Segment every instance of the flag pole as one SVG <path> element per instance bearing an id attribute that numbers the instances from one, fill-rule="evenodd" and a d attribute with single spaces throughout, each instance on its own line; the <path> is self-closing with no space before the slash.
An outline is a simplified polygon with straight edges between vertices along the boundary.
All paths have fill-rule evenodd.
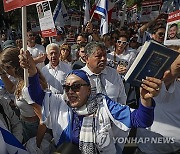
<path id="1" fill-rule="evenodd" d="M 93 17 L 95 13 L 95 9 L 90 19 L 90 22 L 92 22 Z M 100 0 L 98 0 L 96 4 L 95 4 L 97 8 L 98 3 L 99 5 Z"/>
<path id="2" fill-rule="evenodd" d="M 23 51 L 26 51 L 27 49 L 27 15 L 26 6 L 24 6 L 21 8 L 22 12 L 22 39 L 23 47 Z M 28 70 L 26 69 L 24 69 L 24 83 L 27 88 L 28 85 Z"/>

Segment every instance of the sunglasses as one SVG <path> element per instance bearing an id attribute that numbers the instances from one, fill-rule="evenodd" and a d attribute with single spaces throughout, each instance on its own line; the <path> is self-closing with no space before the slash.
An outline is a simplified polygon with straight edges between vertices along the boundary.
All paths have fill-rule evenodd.
<path id="1" fill-rule="evenodd" d="M 118 45 L 119 44 L 122 44 L 125 45 L 129 43 L 126 41 L 117 40 Z"/>
<path id="2" fill-rule="evenodd" d="M 64 88 L 65 92 L 69 92 L 70 88 L 73 92 L 79 92 L 80 88 L 83 86 L 90 86 L 87 84 L 74 84 L 70 86 L 68 85 L 63 85 L 63 90 Z"/>
<path id="3" fill-rule="evenodd" d="M 160 32 L 159 34 L 158 32 L 159 37 L 165 36 L 165 33 Z"/>

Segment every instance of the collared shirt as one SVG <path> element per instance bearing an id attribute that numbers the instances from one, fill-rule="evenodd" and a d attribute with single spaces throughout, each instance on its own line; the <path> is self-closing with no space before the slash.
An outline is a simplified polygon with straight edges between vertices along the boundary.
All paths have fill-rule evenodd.
<path id="1" fill-rule="evenodd" d="M 124 85 L 121 77 L 117 72 L 116 70 L 110 67 L 106 66 L 106 67 L 101 73 L 101 84 L 103 85 L 107 96 L 111 98 L 113 100 L 122 104 L 126 104 L 126 101 L 127 97 L 125 91 Z M 92 88 L 96 87 L 96 83 L 97 75 L 99 75 L 94 73 L 86 66 L 81 69 L 85 71 L 86 71 L 89 76 L 91 80 L 91 86 Z"/>
<path id="2" fill-rule="evenodd" d="M 48 84 L 48 89 L 49 89 L 54 93 L 61 93 L 61 94 L 63 93 L 63 89 L 62 85 L 63 85 L 67 74 L 71 71 L 71 67 L 67 63 L 60 61 L 58 65 L 57 64 L 56 68 L 52 68 L 52 65 L 51 67 L 50 63 L 43 67 L 41 71 L 45 78 Z"/>

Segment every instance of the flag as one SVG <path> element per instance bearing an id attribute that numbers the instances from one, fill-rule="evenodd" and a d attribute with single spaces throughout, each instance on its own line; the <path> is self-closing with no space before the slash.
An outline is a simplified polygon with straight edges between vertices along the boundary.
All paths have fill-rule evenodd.
<path id="1" fill-rule="evenodd" d="M 90 4 L 89 0 L 84 0 L 84 11 L 85 9 L 84 18 L 84 24 L 85 26 L 87 22 L 90 21 L 90 11 L 89 13 L 90 9 Z"/>
<path id="2" fill-rule="evenodd" d="M 114 6 L 115 6 L 115 3 L 110 1 L 111 0 L 108 0 L 108 24 L 111 20 L 111 18 Z M 90 16 L 92 16 L 93 14 L 93 18 L 97 19 L 98 21 L 100 19 L 99 15 L 95 13 L 94 16 L 93 13 L 95 11 L 96 7 L 100 0 L 96 0 L 96 1 L 92 7 L 92 9 L 90 11 Z"/>
<path id="3" fill-rule="evenodd" d="M 63 1 L 62 0 L 58 0 L 57 4 L 53 13 L 53 18 L 55 25 L 55 26 L 59 28 L 64 27 L 66 19 L 67 21 L 68 19 L 68 14 Z"/>
<path id="4" fill-rule="evenodd" d="M 103 35 L 107 33 L 108 33 L 108 0 L 99 0 L 99 2 L 98 2 L 96 7 L 95 12 L 96 13 L 100 15 L 101 15 L 101 19 L 100 30 L 100 34 Z"/>
<path id="5" fill-rule="evenodd" d="M 18 154 L 28 154 L 27 150 L 24 147 L 11 132 L 8 131 L 1 120 L 0 121 L 0 153 Z"/>

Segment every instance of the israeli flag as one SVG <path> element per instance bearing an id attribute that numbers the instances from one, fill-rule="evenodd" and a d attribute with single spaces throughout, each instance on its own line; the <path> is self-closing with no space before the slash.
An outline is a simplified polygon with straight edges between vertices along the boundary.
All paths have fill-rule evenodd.
<path id="1" fill-rule="evenodd" d="M 63 1 L 62 0 L 58 0 L 57 4 L 53 13 L 53 18 L 54 22 L 57 27 L 64 27 L 65 23 L 68 19 L 68 14 Z"/>
<path id="2" fill-rule="evenodd" d="M 24 147 L 16 138 L 12 133 L 8 131 L 1 120 L 0 121 L 0 154 L 28 154 L 28 152 Z"/>
<path id="3" fill-rule="evenodd" d="M 97 5 L 95 11 L 95 13 L 99 14 L 100 16 L 101 14 L 101 22 L 100 29 L 100 33 L 102 36 L 107 33 L 108 33 L 108 0 L 100 0 Z"/>

